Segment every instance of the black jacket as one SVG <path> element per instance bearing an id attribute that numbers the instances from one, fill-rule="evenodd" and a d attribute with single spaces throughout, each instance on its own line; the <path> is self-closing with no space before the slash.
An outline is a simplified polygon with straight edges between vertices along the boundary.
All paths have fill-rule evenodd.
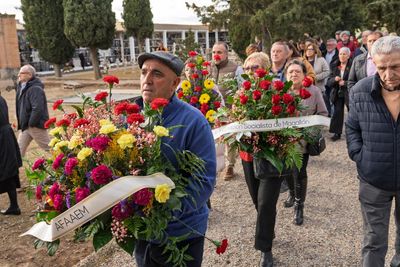
<path id="1" fill-rule="evenodd" d="M 352 63 L 351 59 L 349 59 L 346 66 L 344 71 L 343 78 L 342 78 L 345 82 L 344 86 L 339 86 L 339 84 L 335 79 L 336 76 L 341 76 L 339 67 L 341 63 L 340 63 L 339 59 L 331 64 L 331 70 L 330 75 L 328 78 L 326 85 L 327 86 L 331 87 L 332 89 L 330 97 L 331 102 L 335 103 L 337 101 L 338 97 L 344 97 L 346 105 L 348 105 L 348 79 Z"/>
<path id="2" fill-rule="evenodd" d="M 354 58 L 353 61 L 349 76 L 348 83 L 348 89 L 350 90 L 357 82 L 366 77 L 367 77 L 367 61 L 368 53 L 363 53 Z"/>
<path id="3" fill-rule="evenodd" d="M 40 128 L 44 129 L 44 124 L 49 118 L 46 95 L 45 95 L 43 83 L 37 78 L 33 78 L 27 82 L 26 87 L 21 91 L 21 85 L 19 84 L 17 88 L 16 97 L 16 109 L 18 124 L 18 129 L 25 130 L 30 127 Z"/>
<path id="4" fill-rule="evenodd" d="M 374 186 L 384 190 L 393 191 L 400 191 L 400 118 L 395 123 L 387 107 L 381 94 L 381 88 L 379 80 L 379 76 L 376 74 L 359 81 L 350 91 L 350 108 L 346 125 L 346 133 L 348 152 L 351 159 L 356 162 L 358 174 L 361 179 Z"/>

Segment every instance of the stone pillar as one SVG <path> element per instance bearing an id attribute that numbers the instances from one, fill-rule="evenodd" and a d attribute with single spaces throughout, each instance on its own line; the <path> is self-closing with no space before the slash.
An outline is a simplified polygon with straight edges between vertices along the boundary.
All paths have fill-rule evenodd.
<path id="1" fill-rule="evenodd" d="M 167 42 L 167 32 L 165 29 L 163 32 L 163 44 L 166 49 L 168 47 Z"/>
<path id="2" fill-rule="evenodd" d="M 218 42 L 219 41 L 218 32 L 217 30 L 213 31 L 215 32 L 215 42 Z"/>
<path id="3" fill-rule="evenodd" d="M 150 44 L 150 40 L 151 39 L 147 38 L 145 40 L 145 51 L 149 53 L 150 52 L 151 52 Z"/>
<path id="4" fill-rule="evenodd" d="M 198 43 L 198 32 L 199 31 L 195 30 L 195 34 L 194 35 L 195 39 L 195 43 Z"/>
<path id="5" fill-rule="evenodd" d="M 182 30 L 181 35 L 182 41 L 186 39 L 186 34 L 185 30 Z"/>
<path id="6" fill-rule="evenodd" d="M 207 51 L 210 47 L 209 40 L 209 32 L 207 29 L 206 34 L 206 49 Z"/>
<path id="7" fill-rule="evenodd" d="M 0 79 L 6 79 L 11 77 L 20 67 L 20 59 L 18 41 L 16 25 L 15 15 L 0 14 Z"/>
<path id="8" fill-rule="evenodd" d="M 130 50 L 131 60 L 132 63 L 136 63 L 135 45 L 135 41 L 133 37 L 129 37 L 129 46 Z"/>

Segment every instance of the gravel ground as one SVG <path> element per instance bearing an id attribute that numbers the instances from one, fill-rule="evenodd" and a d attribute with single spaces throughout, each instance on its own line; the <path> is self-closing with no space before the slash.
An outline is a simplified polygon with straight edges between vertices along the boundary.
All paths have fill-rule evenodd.
<path id="1" fill-rule="evenodd" d="M 322 156 L 310 158 L 308 170 L 309 180 L 309 185 L 305 208 L 305 223 L 301 226 L 295 226 L 292 222 L 293 210 L 284 208 L 282 203 L 288 193 L 281 194 L 278 204 L 278 211 L 276 229 L 276 239 L 274 240 L 273 251 L 275 266 L 359 266 L 362 237 L 362 222 L 358 198 L 358 181 L 356 177 L 355 165 L 347 156 L 345 140 L 343 138 L 335 143 L 327 139 L 327 148 Z M 229 246 L 226 253 L 218 256 L 212 243 L 206 242 L 203 264 L 204 267 L 226 266 L 241 267 L 247 267 L 258 266 L 260 253 L 253 248 L 256 213 L 252 203 L 245 183 L 241 164 L 236 164 L 236 178 L 228 182 L 219 177 L 212 199 L 213 209 L 210 214 L 208 236 L 217 239 L 229 238 Z M 110 244 L 78 263 L 75 267 L 104 266 L 136 266 L 133 259 L 114 244 Z M 393 254 L 394 232 L 394 223 L 392 219 L 390 233 L 390 241 L 387 262 L 389 262 Z"/>

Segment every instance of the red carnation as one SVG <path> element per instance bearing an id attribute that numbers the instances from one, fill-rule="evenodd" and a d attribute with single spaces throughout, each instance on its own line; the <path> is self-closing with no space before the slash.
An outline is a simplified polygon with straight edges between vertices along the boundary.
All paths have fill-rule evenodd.
<path id="1" fill-rule="evenodd" d="M 207 104 L 201 104 L 200 109 L 201 112 L 205 115 L 209 109 L 209 105 Z"/>
<path id="2" fill-rule="evenodd" d="M 157 110 L 166 106 L 167 104 L 168 106 L 169 101 L 167 99 L 163 98 L 155 98 L 151 103 L 151 107 L 153 110 Z"/>
<path id="3" fill-rule="evenodd" d="M 282 98 L 283 102 L 288 105 L 289 104 L 294 101 L 294 98 L 291 94 L 285 93 Z"/>
<path id="4" fill-rule="evenodd" d="M 284 87 L 284 83 L 282 81 L 278 80 L 277 80 L 273 82 L 273 87 L 276 89 L 274 90 L 281 91 Z"/>
<path id="5" fill-rule="evenodd" d="M 197 73 L 193 73 L 191 77 L 194 79 L 198 79 L 199 77 L 199 75 Z"/>
<path id="6" fill-rule="evenodd" d="M 135 104 L 127 104 L 126 109 L 126 110 L 128 114 L 137 113 L 141 110 L 140 109 L 139 105 Z"/>
<path id="7" fill-rule="evenodd" d="M 194 96 L 192 98 L 191 96 L 190 103 L 192 104 L 196 104 L 198 101 L 198 97 Z"/>
<path id="8" fill-rule="evenodd" d="M 90 190 L 89 188 L 85 186 L 86 187 L 77 187 L 75 190 L 75 195 L 76 203 L 80 202 L 81 201 L 89 195 L 90 195 Z"/>
<path id="9" fill-rule="evenodd" d="M 89 124 L 90 123 L 87 119 L 81 118 L 79 119 L 77 119 L 74 123 L 73 127 L 76 128 L 80 127 L 80 126 Z"/>
<path id="10" fill-rule="evenodd" d="M 219 254 L 223 254 L 226 250 L 228 246 L 228 241 L 227 239 L 223 239 L 221 243 L 217 243 L 216 246 L 217 244 L 216 253 Z"/>
<path id="11" fill-rule="evenodd" d="M 293 114 L 296 110 L 295 106 L 293 105 L 288 105 L 286 111 L 288 114 Z"/>
<path id="12" fill-rule="evenodd" d="M 97 101 L 101 101 L 105 100 L 108 95 L 108 93 L 106 92 L 102 92 L 98 93 L 95 97 L 96 102 Z"/>
<path id="13" fill-rule="evenodd" d="M 44 123 L 44 126 L 46 129 L 52 126 L 54 126 L 55 121 L 56 123 L 56 119 L 57 118 L 53 117 L 49 119 Z"/>
<path id="14" fill-rule="evenodd" d="M 206 76 L 207 75 L 209 74 L 208 70 L 202 70 L 202 75 Z"/>
<path id="15" fill-rule="evenodd" d="M 92 170 L 91 175 L 91 177 L 95 184 L 99 185 L 103 184 L 107 184 L 112 178 L 112 171 L 105 165 L 100 165 Z"/>
<path id="16" fill-rule="evenodd" d="M 219 101 L 215 101 L 214 103 L 214 107 L 217 109 L 220 108 L 221 104 Z"/>
<path id="17" fill-rule="evenodd" d="M 108 75 L 103 77 L 103 81 L 107 83 L 112 86 L 115 82 L 115 84 L 119 84 L 119 80 L 116 76 Z"/>
<path id="18" fill-rule="evenodd" d="M 73 119 L 77 118 L 78 114 L 76 113 L 70 113 L 66 115 L 69 119 Z"/>
<path id="19" fill-rule="evenodd" d="M 271 84 L 272 83 L 268 80 L 262 80 L 262 82 L 261 80 L 259 84 L 260 88 L 261 88 L 265 90 L 268 90 Z"/>
<path id="20" fill-rule="evenodd" d="M 129 124 L 138 123 L 143 123 L 145 120 L 143 115 L 139 113 L 134 113 L 130 115 L 129 115 L 127 119 L 127 121 Z"/>
<path id="21" fill-rule="evenodd" d="M 191 57 L 193 57 L 197 56 L 197 52 L 195 51 L 189 51 L 188 55 Z"/>
<path id="22" fill-rule="evenodd" d="M 145 188 L 138 191 L 133 195 L 134 197 L 134 203 L 138 205 L 144 206 L 148 205 L 148 204 L 151 200 L 153 196 L 153 194 L 149 189 Z"/>
<path id="23" fill-rule="evenodd" d="M 197 92 L 201 92 L 202 91 L 202 87 L 200 86 L 195 86 L 195 91 Z"/>
<path id="24" fill-rule="evenodd" d="M 262 94 L 259 90 L 255 90 L 254 92 L 253 90 L 253 98 L 254 100 L 258 100 L 261 99 Z"/>
<path id="25" fill-rule="evenodd" d="M 192 69 L 196 67 L 196 65 L 194 63 L 190 62 L 186 64 L 188 65 L 187 66 Z"/>
<path id="26" fill-rule="evenodd" d="M 128 102 L 122 102 L 118 104 L 117 104 L 114 109 L 114 113 L 117 115 L 124 114 L 126 112 L 128 104 Z"/>
<path id="27" fill-rule="evenodd" d="M 311 93 L 307 90 L 303 88 L 304 89 L 300 89 L 299 92 L 299 94 L 302 99 L 306 99 L 310 97 L 311 95 Z"/>
<path id="28" fill-rule="evenodd" d="M 248 100 L 248 96 L 247 96 L 243 94 L 241 95 L 240 96 L 240 103 L 244 105 L 246 104 Z"/>
<path id="29" fill-rule="evenodd" d="M 70 125 L 71 121 L 68 119 L 62 119 L 56 123 L 56 126 L 61 127 L 61 126 L 65 127 L 63 126 L 68 127 Z"/>
<path id="30" fill-rule="evenodd" d="M 278 105 L 280 102 L 281 98 L 279 94 L 275 94 L 277 95 L 273 95 L 272 98 L 272 102 L 274 105 Z"/>
<path id="31" fill-rule="evenodd" d="M 37 169 L 42 169 L 44 168 L 45 160 L 46 159 L 40 158 L 36 160 L 32 166 L 32 169 L 33 171 Z"/>
<path id="32" fill-rule="evenodd" d="M 242 83 L 242 87 L 246 90 L 249 90 L 251 87 L 251 82 L 247 80 L 246 80 Z"/>
<path id="33" fill-rule="evenodd" d="M 206 61 L 202 63 L 202 67 L 203 66 L 205 67 L 210 66 L 210 62 L 208 61 Z"/>
<path id="34" fill-rule="evenodd" d="M 53 110 L 58 110 L 56 109 L 62 110 L 62 107 L 61 106 L 64 101 L 65 100 L 60 99 L 58 100 L 56 100 L 53 105 Z"/>
<path id="35" fill-rule="evenodd" d="M 304 87 L 308 87 L 312 85 L 313 83 L 313 79 L 307 76 L 303 79 L 302 84 Z"/>
<path id="36" fill-rule="evenodd" d="M 215 61 L 220 61 L 221 60 L 221 56 L 217 54 L 213 56 L 213 57 Z"/>
<path id="37" fill-rule="evenodd" d="M 254 76 L 261 78 L 263 78 L 267 73 L 265 69 L 260 68 L 256 70 L 254 74 Z"/>
<path id="38" fill-rule="evenodd" d="M 271 110 L 272 114 L 276 116 L 280 114 L 282 111 L 282 106 L 278 105 L 274 105 L 276 106 L 272 106 Z"/>
<path id="39" fill-rule="evenodd" d="M 183 91 L 179 91 L 177 96 L 178 96 L 179 99 L 181 99 L 184 95 Z"/>

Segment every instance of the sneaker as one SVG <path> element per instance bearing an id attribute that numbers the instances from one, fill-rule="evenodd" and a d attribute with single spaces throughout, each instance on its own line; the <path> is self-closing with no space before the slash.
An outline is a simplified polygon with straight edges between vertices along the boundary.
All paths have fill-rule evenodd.
<path id="1" fill-rule="evenodd" d="M 228 166 L 226 169 L 224 177 L 224 180 L 227 181 L 231 180 L 234 176 L 234 171 L 232 166 Z"/>

